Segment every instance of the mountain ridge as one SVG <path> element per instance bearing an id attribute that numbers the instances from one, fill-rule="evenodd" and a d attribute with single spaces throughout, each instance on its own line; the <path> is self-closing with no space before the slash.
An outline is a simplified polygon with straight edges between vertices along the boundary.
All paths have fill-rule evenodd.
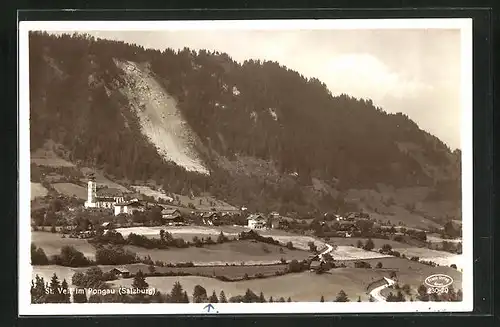
<path id="1" fill-rule="evenodd" d="M 460 207 L 460 150 L 452 152 L 443 142 L 421 129 L 404 114 L 389 114 L 374 106 L 370 100 L 359 100 L 346 95 L 332 96 L 324 84 L 316 79 L 309 79 L 274 62 L 246 61 L 242 64 L 236 63 L 226 54 L 193 51 L 186 48 L 177 52 L 170 49 L 159 51 L 107 40 L 97 40 L 91 37 L 74 35 L 51 36 L 45 33 L 32 33 L 30 37 L 31 115 L 33 148 L 40 147 L 43 140 L 50 139 L 62 144 L 69 150 L 71 161 L 83 160 L 119 178 L 142 180 L 154 179 L 158 183 L 181 194 L 209 192 L 221 198 L 231 199 L 234 204 L 255 203 L 255 209 L 270 209 L 305 212 L 317 210 L 339 210 L 339 206 L 347 210 L 344 199 L 339 198 L 339 192 L 351 189 L 376 189 L 381 182 L 396 187 L 427 187 L 436 198 L 454 202 L 456 207 Z M 151 77 L 164 89 L 164 95 L 175 100 L 180 113 L 199 141 L 196 155 L 210 173 L 210 177 L 190 172 L 162 157 L 157 146 L 143 130 L 140 115 L 133 110 L 132 98 L 123 94 L 128 76 L 117 62 L 127 62 L 148 64 Z M 149 93 L 137 91 L 132 96 L 147 98 Z M 329 192 L 313 190 L 318 181 L 325 184 L 321 189 Z"/>

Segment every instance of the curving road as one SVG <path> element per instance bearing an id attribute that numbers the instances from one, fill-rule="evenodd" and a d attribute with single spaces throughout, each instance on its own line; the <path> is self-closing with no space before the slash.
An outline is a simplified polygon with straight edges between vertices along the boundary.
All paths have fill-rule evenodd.
<path id="1" fill-rule="evenodd" d="M 327 248 L 322 252 L 318 255 L 321 262 L 322 261 L 326 261 L 323 258 L 324 255 L 331 252 L 333 249 L 334 248 L 330 245 L 326 243 L 325 244 Z"/>
<path id="2" fill-rule="evenodd" d="M 386 302 L 386 301 L 385 297 L 380 294 L 381 291 L 386 288 L 390 286 L 395 284 L 395 281 L 391 279 L 384 277 L 384 279 L 386 282 L 386 284 L 380 286 L 373 289 L 369 294 L 373 297 L 376 302 Z"/>

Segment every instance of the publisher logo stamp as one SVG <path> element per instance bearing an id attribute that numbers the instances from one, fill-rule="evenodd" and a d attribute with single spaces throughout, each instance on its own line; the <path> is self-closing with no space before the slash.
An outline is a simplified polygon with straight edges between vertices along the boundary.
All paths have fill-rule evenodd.
<path id="1" fill-rule="evenodd" d="M 434 275 L 429 276 L 424 280 L 424 284 L 428 287 L 427 292 L 428 294 L 432 294 L 434 293 L 439 294 L 443 294 L 448 293 L 448 287 L 453 284 L 453 278 L 447 275 L 443 274 L 436 274 Z"/>

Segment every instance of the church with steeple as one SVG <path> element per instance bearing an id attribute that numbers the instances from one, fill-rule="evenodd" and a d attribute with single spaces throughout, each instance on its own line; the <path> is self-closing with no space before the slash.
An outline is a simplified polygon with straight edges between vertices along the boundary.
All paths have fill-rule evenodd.
<path id="1" fill-rule="evenodd" d="M 94 176 L 90 176 L 88 183 L 88 198 L 84 205 L 86 209 L 87 208 L 106 208 L 113 209 L 115 205 L 125 202 L 123 194 L 120 190 L 112 188 L 103 188 L 98 190 L 96 181 Z"/>

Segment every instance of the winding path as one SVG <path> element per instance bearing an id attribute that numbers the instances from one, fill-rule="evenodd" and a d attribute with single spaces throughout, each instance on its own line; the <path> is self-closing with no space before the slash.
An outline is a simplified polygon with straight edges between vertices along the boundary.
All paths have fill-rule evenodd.
<path id="1" fill-rule="evenodd" d="M 384 277 L 386 284 L 380 286 L 373 289 L 369 294 L 374 298 L 376 302 L 386 302 L 386 301 L 385 297 L 380 294 L 381 291 L 386 288 L 390 286 L 395 284 L 395 281 L 391 279 Z"/>

